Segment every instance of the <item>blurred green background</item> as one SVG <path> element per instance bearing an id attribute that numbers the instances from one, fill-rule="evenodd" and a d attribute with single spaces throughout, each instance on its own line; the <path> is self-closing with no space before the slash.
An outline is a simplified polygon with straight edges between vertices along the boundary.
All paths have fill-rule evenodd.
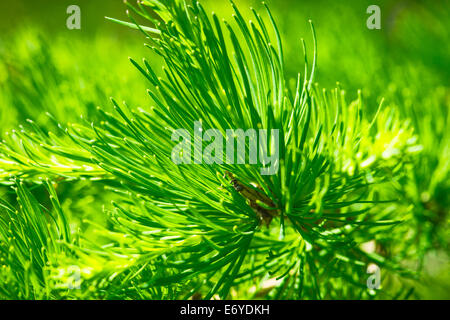
<path id="1" fill-rule="evenodd" d="M 417 287 L 417 298 L 450 298 L 448 210 L 449 206 L 449 142 L 450 70 L 450 3 L 446 1 L 326 1 L 322 0 L 310 1 L 267 1 L 277 20 L 283 39 L 288 76 L 294 81 L 298 72 L 303 71 L 301 38 L 305 39 L 310 57 L 313 46 L 308 20 L 312 19 L 316 29 L 318 44 L 318 68 L 315 80 L 323 87 L 332 88 L 338 83 L 353 98 L 361 88 L 368 113 L 374 112 L 383 97 L 386 103 L 399 109 L 403 117 L 411 121 L 424 148 L 421 156 L 412 164 L 408 182 L 398 187 L 406 203 L 414 203 L 413 218 L 406 227 L 414 234 L 408 239 L 417 251 L 410 254 L 423 257 L 423 275 Z M 127 59 L 132 56 L 136 61 L 146 56 L 153 65 L 160 63 L 143 44 L 145 39 L 139 32 L 105 20 L 104 15 L 128 21 L 122 1 L 103 0 L 87 1 L 14 0 L 0 2 L 0 136 L 31 118 L 48 131 L 54 126 L 45 112 L 64 122 L 74 121 L 81 115 L 91 121 L 99 120 L 96 106 L 111 108 L 109 97 L 125 101 L 133 108 L 149 104 L 145 81 Z M 81 8 L 81 30 L 69 30 L 66 26 L 66 8 L 74 3 Z M 381 9 L 381 30 L 370 30 L 366 27 L 367 7 L 376 3 Z M 231 9 L 229 1 L 202 1 L 210 11 L 215 11 L 222 18 L 230 19 Z M 67 204 L 71 212 L 87 210 L 92 213 L 102 204 L 85 205 L 94 201 L 87 191 L 78 203 Z M 248 7 L 262 8 L 260 1 L 235 0 L 244 13 Z"/>

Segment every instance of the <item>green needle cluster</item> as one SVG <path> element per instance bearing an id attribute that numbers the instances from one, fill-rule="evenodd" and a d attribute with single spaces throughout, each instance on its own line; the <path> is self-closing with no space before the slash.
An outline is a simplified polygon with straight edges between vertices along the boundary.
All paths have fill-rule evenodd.
<path id="1" fill-rule="evenodd" d="M 40 123 L 30 119 L 26 124 L 4 134 L 0 147 L 0 183 L 8 188 L 0 205 L 0 298 L 17 299 L 336 299 L 406 298 L 412 295 L 419 268 L 403 262 L 419 254 L 422 244 L 407 240 L 421 202 L 445 216 L 447 207 L 419 196 L 424 192 L 414 188 L 427 178 L 426 161 L 439 161 L 440 177 L 430 178 L 432 189 L 448 190 L 448 143 L 439 159 L 427 157 L 431 129 L 423 128 L 419 114 L 414 118 L 400 109 L 381 102 L 373 113 L 360 90 L 350 99 L 339 85 L 330 91 L 314 81 L 320 54 L 320 38 L 317 44 L 314 26 L 310 21 L 313 52 L 312 59 L 307 58 L 307 41 L 302 40 L 304 62 L 298 67 L 284 57 L 284 40 L 267 4 L 261 12 L 251 9 L 251 20 L 247 21 L 232 1 L 232 19 L 222 20 L 216 13 L 208 14 L 200 2 L 144 0 L 134 5 L 127 3 L 130 23 L 108 17 L 111 21 L 142 31 L 151 57 L 161 61 L 162 69 L 145 59 L 130 59 L 132 65 L 139 71 L 149 99 L 141 106 L 111 101 L 111 107 L 99 107 L 89 115 L 68 120 L 50 113 Z M 182 128 L 194 135 L 193 123 L 200 121 L 204 130 L 217 129 L 224 135 L 229 128 L 279 130 L 279 168 L 275 175 L 261 175 L 258 164 L 176 164 L 170 159 L 175 142 L 170 139 L 175 130 Z M 368 287 L 368 268 L 374 265 L 382 270 L 380 287 Z M 261 212 L 274 212 L 272 217 L 262 224 Z M 286 74 L 299 69 L 294 83 Z M 269 139 L 269 149 L 275 141 Z"/>

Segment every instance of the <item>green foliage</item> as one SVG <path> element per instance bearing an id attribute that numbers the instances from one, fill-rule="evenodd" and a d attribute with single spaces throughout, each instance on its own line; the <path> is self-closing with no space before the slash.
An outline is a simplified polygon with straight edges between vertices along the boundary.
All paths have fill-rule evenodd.
<path id="1" fill-rule="evenodd" d="M 221 20 L 215 13 L 208 15 L 199 2 L 146 0 L 129 7 L 131 22 L 113 21 L 138 30 L 147 38 L 146 47 L 163 63 L 161 72 L 149 59 L 129 61 L 144 77 L 125 81 L 126 87 L 114 85 L 114 77 L 101 79 L 97 88 L 66 88 L 55 57 L 41 41 L 35 58 L 17 64 L 31 75 L 24 82 L 4 66 L 9 81 L 1 100 L 21 111 L 17 116 L 34 119 L 6 133 L 0 147 L 0 182 L 9 188 L 0 204 L 0 297 L 7 299 L 176 299 L 199 298 L 331 299 L 408 298 L 415 290 L 424 258 L 431 248 L 447 249 L 448 189 L 448 87 L 441 87 L 425 98 L 409 89 L 402 93 L 411 101 L 421 100 L 428 108 L 411 107 L 393 91 L 374 110 L 359 89 L 351 100 L 340 86 L 329 91 L 315 82 L 321 45 L 310 22 L 313 47 L 311 62 L 305 40 L 300 41 L 304 54 L 302 70 L 284 56 L 284 40 L 267 5 L 261 14 L 252 8 L 249 24 L 233 2 L 232 22 Z M 182 127 L 193 134 L 193 121 L 201 121 L 204 130 L 217 127 L 224 135 L 228 128 L 278 129 L 280 133 L 280 164 L 276 175 L 261 175 L 259 165 L 218 164 L 208 165 L 176 165 L 171 161 L 173 131 Z M 375 263 L 382 271 L 381 290 L 367 288 L 367 267 Z M 111 107 L 91 108 L 116 90 L 129 102 L 121 106 L 112 98 Z M 67 287 L 74 265 L 78 271 L 80 289 Z M 151 104 L 135 98 L 135 92 L 146 87 Z M 412 76 L 428 70 L 425 66 L 410 69 Z M 36 115 L 35 107 L 50 112 L 44 117 Z M 400 77 L 393 82 L 406 88 L 405 79 Z M 261 221 L 265 213 L 272 212 L 273 219 Z M 90 61 L 80 74 L 89 74 Z M 374 84 L 375 95 L 385 93 Z M 61 105 L 61 109 L 44 107 L 48 104 Z M 240 192 L 233 184 L 238 183 L 246 192 Z M 295 69 L 296 82 L 289 80 Z"/>

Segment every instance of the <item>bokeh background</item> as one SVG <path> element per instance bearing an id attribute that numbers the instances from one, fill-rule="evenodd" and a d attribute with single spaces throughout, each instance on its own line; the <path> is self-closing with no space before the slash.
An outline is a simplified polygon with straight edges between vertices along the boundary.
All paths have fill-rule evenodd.
<path id="1" fill-rule="evenodd" d="M 349 97 L 356 97 L 358 90 L 362 90 L 367 112 L 374 112 L 381 101 L 398 109 L 404 118 L 410 119 L 423 147 L 422 155 L 411 167 L 410 182 L 398 186 L 408 203 L 414 203 L 411 220 L 406 226 L 413 236 L 404 241 L 411 241 L 412 254 L 421 257 L 420 261 L 405 261 L 406 264 L 419 264 L 424 273 L 417 285 L 414 298 L 450 298 L 449 230 L 448 225 L 449 191 L 449 146 L 450 62 L 450 3 L 446 1 L 390 1 L 325 1 L 273 0 L 267 1 L 277 20 L 283 39 L 288 76 L 294 81 L 298 72 L 303 70 L 301 38 L 305 39 L 310 55 L 313 47 L 309 19 L 315 24 L 318 43 L 318 67 L 315 80 L 323 87 L 332 88 L 338 85 L 346 91 Z M 109 0 L 82 1 L 78 0 L 0 1 L 0 136 L 31 119 L 44 129 L 50 130 L 54 124 L 49 119 L 47 113 L 64 122 L 75 121 L 80 115 L 95 122 L 99 117 L 95 107 L 112 108 L 109 97 L 126 101 L 129 106 L 137 107 L 149 104 L 145 81 L 129 61 L 128 56 L 138 60 L 145 56 L 154 66 L 161 62 L 143 44 L 145 40 L 139 32 L 105 20 L 105 15 L 127 21 L 124 2 Z M 94 215 L 102 205 L 93 194 L 101 190 L 77 184 L 78 199 L 66 198 L 62 189 L 61 200 L 67 211 L 79 216 Z M 66 26 L 66 8 L 73 3 L 81 7 L 81 30 L 69 30 Z M 381 9 L 381 30 L 370 30 L 366 27 L 367 7 L 376 3 Z M 214 10 L 219 16 L 230 19 L 231 9 L 229 1 L 202 1 L 210 11 Z M 236 0 L 243 13 L 251 6 L 261 8 L 260 1 Z M 8 197 L 8 188 L 0 188 L 0 196 Z"/>

